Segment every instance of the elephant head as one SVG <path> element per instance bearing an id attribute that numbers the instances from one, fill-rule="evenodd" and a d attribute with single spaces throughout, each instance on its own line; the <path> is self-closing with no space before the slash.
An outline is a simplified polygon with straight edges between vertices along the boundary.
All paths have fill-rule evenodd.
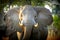
<path id="1" fill-rule="evenodd" d="M 24 35 L 23 39 L 26 38 L 28 38 L 29 40 L 33 26 L 37 27 L 35 26 L 37 26 L 37 21 L 36 23 L 35 18 L 37 15 L 36 11 L 34 10 L 32 6 L 27 5 L 20 8 L 19 20 L 20 18 L 20 24 L 23 24 L 25 26 L 24 29 Z"/>

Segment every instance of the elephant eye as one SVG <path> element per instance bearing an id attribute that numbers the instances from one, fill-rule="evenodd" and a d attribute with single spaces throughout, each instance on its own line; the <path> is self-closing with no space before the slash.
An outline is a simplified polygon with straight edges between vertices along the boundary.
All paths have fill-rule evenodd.
<path id="1" fill-rule="evenodd" d="M 37 16 L 35 16 L 34 20 L 35 18 L 35 22 L 37 22 Z"/>
<path id="2" fill-rule="evenodd" d="M 36 21 L 37 17 L 37 16 L 35 16 L 34 18 Z"/>
<path id="3" fill-rule="evenodd" d="M 36 17 L 36 16 L 35 15 L 35 17 Z"/>
<path id="4" fill-rule="evenodd" d="M 37 16 L 34 17 L 37 18 Z"/>

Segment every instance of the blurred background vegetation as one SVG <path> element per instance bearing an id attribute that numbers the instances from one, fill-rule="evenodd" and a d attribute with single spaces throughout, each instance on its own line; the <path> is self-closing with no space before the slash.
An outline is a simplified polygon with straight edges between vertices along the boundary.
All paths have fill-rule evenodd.
<path id="1" fill-rule="evenodd" d="M 54 35 L 60 35 L 60 1 L 59 0 L 0 0 L 0 16 L 2 14 L 3 15 L 5 12 L 4 11 L 8 11 L 8 9 L 10 9 L 12 7 L 13 8 L 15 6 L 15 7 L 18 7 L 23 5 L 32 5 L 32 6 L 43 6 L 49 9 L 49 10 L 51 10 L 52 16 L 53 17 L 53 22 L 48 29 L 49 29 L 50 37 L 53 33 Z M 50 8 L 48 8 L 49 6 Z M 1 19 L 1 18 L 0 18 Z M 1 21 L 0 22 L 1 22 Z M 1 24 L 1 23 L 0 23 Z M 53 31 L 53 32 L 52 32 Z"/>

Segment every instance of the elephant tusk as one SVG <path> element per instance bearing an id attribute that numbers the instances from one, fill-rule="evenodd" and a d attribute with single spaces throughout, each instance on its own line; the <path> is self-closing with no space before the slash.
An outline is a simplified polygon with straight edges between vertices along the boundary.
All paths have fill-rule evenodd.
<path id="1" fill-rule="evenodd" d="M 34 27 L 38 27 L 38 23 L 37 22 L 34 26 Z"/>
<path id="2" fill-rule="evenodd" d="M 17 32 L 17 34 L 18 40 L 22 39 L 21 38 L 21 34 L 23 33 Z"/>
<path id="3" fill-rule="evenodd" d="M 23 24 L 19 22 L 19 25 L 22 26 L 23 26 Z"/>

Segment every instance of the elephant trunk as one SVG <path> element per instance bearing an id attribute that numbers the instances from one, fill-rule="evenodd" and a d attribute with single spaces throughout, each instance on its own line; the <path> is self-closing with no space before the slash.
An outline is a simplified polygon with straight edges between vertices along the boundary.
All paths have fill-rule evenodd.
<path id="1" fill-rule="evenodd" d="M 23 26 L 24 29 L 23 31 L 24 31 L 23 38 L 22 39 L 24 39 L 24 40 L 29 40 L 33 26 L 37 27 L 38 26 L 38 23 L 35 22 L 34 20 L 28 20 L 25 23 L 24 21 L 21 21 L 21 24 L 20 25 Z M 24 26 L 23 25 L 24 25 Z"/>

